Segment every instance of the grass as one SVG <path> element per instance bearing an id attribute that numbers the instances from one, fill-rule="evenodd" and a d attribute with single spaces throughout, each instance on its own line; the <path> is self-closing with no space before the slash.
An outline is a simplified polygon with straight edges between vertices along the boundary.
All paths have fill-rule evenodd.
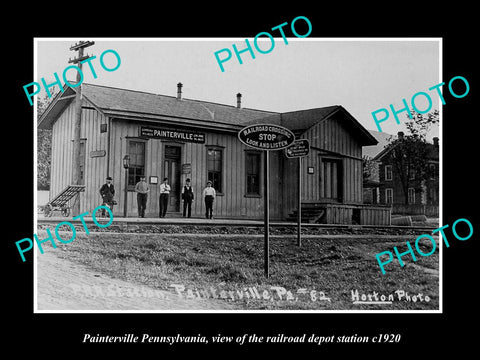
<path id="1" fill-rule="evenodd" d="M 387 273 L 383 276 L 375 257 L 377 253 L 398 247 L 399 252 L 406 251 L 405 241 L 413 239 L 407 237 L 400 241 L 353 238 L 322 239 L 306 238 L 302 240 L 302 247 L 297 247 L 295 237 L 287 238 L 272 237 L 270 244 L 270 278 L 264 277 L 263 239 L 245 235 L 208 238 L 185 235 L 100 233 L 78 234 L 73 242 L 45 251 L 57 251 L 59 256 L 84 264 L 93 269 L 113 277 L 176 293 L 172 284 L 183 285 L 185 289 L 183 296 L 190 296 L 211 294 L 211 288 L 227 302 L 239 309 L 312 310 L 435 310 L 439 308 L 438 287 L 438 277 L 424 269 L 438 269 L 438 248 L 432 256 L 424 257 L 418 255 L 415 264 L 409 257 L 402 258 L 407 265 L 402 268 L 396 260 L 385 267 Z M 395 295 L 395 300 L 391 305 L 352 304 L 352 291 L 362 294 Z M 402 290 L 411 295 L 421 293 L 430 297 L 430 302 L 398 301 L 396 290 Z M 331 301 L 319 300 L 322 291 Z M 420 249 L 427 254 L 430 249 L 428 245 Z M 262 297 L 265 291 L 269 299 L 257 299 L 258 295 Z"/>

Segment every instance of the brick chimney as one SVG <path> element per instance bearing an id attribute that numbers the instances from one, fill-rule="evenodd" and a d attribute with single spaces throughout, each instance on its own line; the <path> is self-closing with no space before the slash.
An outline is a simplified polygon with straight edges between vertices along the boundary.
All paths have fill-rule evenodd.
<path id="1" fill-rule="evenodd" d="M 177 100 L 181 100 L 182 98 L 182 86 L 183 86 L 181 82 L 180 81 L 177 85 Z"/>
<path id="2" fill-rule="evenodd" d="M 241 93 L 237 93 L 237 108 L 241 108 L 241 99 L 242 95 Z"/>
<path id="3" fill-rule="evenodd" d="M 439 145 L 439 138 L 437 137 L 433 137 L 433 140 L 434 146 L 438 147 Z"/>
<path id="4" fill-rule="evenodd" d="M 398 139 L 402 140 L 404 137 L 404 132 L 400 132 L 402 131 L 398 132 Z"/>

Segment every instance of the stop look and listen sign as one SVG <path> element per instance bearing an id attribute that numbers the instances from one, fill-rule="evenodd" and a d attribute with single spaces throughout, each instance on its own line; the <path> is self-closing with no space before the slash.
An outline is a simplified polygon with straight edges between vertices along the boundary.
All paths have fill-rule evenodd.
<path id="1" fill-rule="evenodd" d="M 239 131 L 238 136 L 239 140 L 246 145 L 261 150 L 280 150 L 288 147 L 294 142 L 295 138 L 294 134 L 288 129 L 281 126 L 268 124 L 257 124 L 248 126 Z"/>

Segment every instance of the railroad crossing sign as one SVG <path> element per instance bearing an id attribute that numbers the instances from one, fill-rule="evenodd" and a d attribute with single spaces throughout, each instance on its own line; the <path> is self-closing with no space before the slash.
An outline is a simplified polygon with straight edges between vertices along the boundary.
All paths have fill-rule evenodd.
<path id="1" fill-rule="evenodd" d="M 238 132 L 238 137 L 241 142 L 250 147 L 264 151 L 264 186 L 263 184 L 264 192 L 264 264 L 265 276 L 269 278 L 269 151 L 274 150 L 281 150 L 286 148 L 294 142 L 295 138 L 294 134 L 288 129 L 281 126 L 269 124 L 256 124 L 245 127 Z"/>
<path id="2" fill-rule="evenodd" d="M 239 140 L 246 145 L 259 150 L 280 150 L 288 147 L 294 142 L 295 138 L 294 134 L 288 129 L 281 126 L 268 124 L 257 124 L 248 126 L 239 131 L 238 136 Z"/>
<path id="3" fill-rule="evenodd" d="M 310 146 L 309 141 L 306 139 L 296 139 L 290 146 L 285 149 L 285 155 L 289 158 L 295 158 L 307 156 L 309 154 Z"/>

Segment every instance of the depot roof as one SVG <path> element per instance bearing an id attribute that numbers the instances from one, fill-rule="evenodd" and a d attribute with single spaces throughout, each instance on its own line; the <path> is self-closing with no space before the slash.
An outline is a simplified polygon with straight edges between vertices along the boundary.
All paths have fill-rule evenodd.
<path id="1" fill-rule="evenodd" d="M 83 83 L 82 88 L 83 107 L 93 107 L 103 114 L 115 119 L 127 119 L 135 121 L 166 122 L 176 125 L 189 126 L 228 131 L 237 131 L 245 126 L 257 123 L 269 123 L 284 126 L 296 133 L 301 133 L 316 124 L 336 114 L 342 116 L 337 116 L 347 127 L 351 128 L 361 141 L 362 145 L 373 145 L 377 143 L 376 139 L 351 115 L 341 106 L 337 105 L 319 108 L 282 113 L 246 108 L 210 102 L 175 97 L 119 88 Z M 75 89 L 65 86 L 64 91 L 57 94 L 41 116 L 38 122 L 38 128 L 50 129 L 62 112 L 75 98 Z"/>

